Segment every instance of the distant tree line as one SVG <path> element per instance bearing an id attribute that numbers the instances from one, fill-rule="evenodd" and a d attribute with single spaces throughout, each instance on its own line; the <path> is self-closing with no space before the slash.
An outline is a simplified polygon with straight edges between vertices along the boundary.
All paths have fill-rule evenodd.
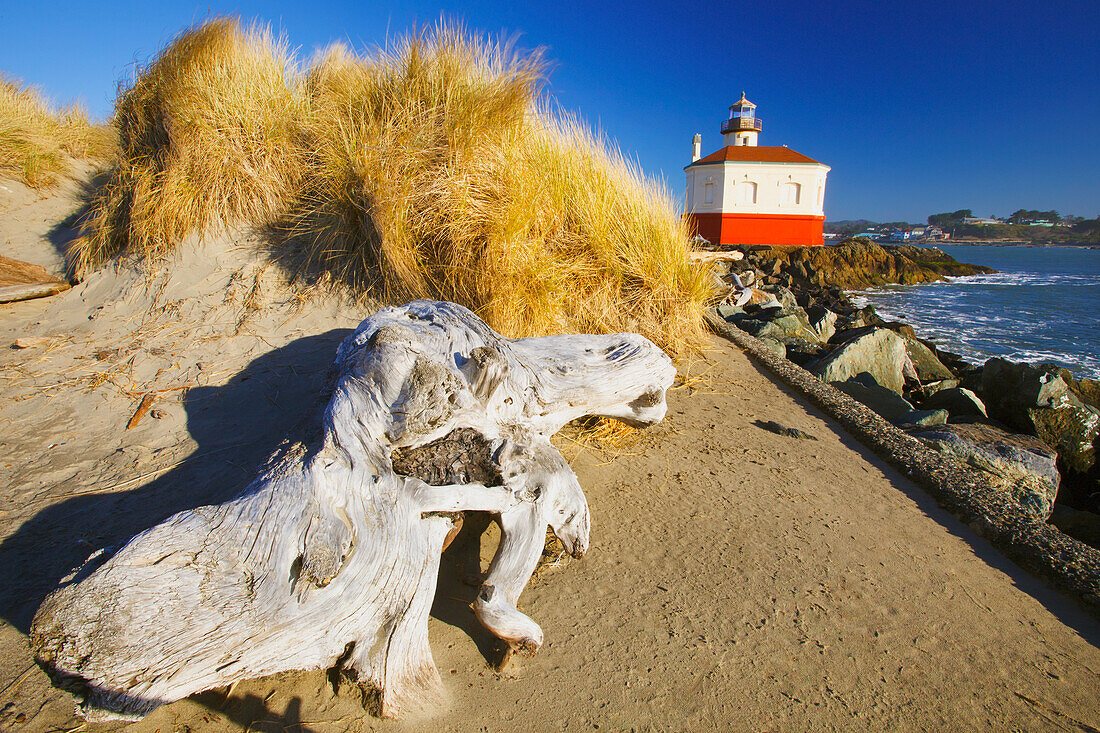
<path id="1" fill-rule="evenodd" d="M 1057 211 L 1053 210 L 1049 211 L 1029 210 L 1019 209 L 1008 217 L 1007 222 L 1011 224 L 1016 224 L 1027 223 L 1037 221 L 1047 221 L 1053 223 L 1062 223 L 1062 218 Z"/>
<path id="2" fill-rule="evenodd" d="M 942 228 L 949 227 L 961 224 L 967 218 L 973 218 L 972 210 L 968 209 L 964 209 L 949 213 L 942 213 L 930 215 L 927 220 L 929 225 Z"/>
<path id="3" fill-rule="evenodd" d="M 1062 216 L 1056 211 L 1029 210 L 1021 209 L 1014 212 L 1001 223 L 992 224 L 962 223 L 967 219 L 975 218 L 972 209 L 961 209 L 956 211 L 933 214 L 927 218 L 928 225 L 938 227 L 951 235 L 953 240 L 998 240 L 1042 243 L 1085 244 L 1100 244 L 1100 217 L 1089 219 L 1071 215 Z M 850 220 L 826 221 L 824 232 L 838 234 L 842 238 L 852 237 L 868 231 L 883 235 L 898 229 L 911 229 L 920 226 L 904 222 L 876 222 L 864 219 Z M 1064 226 L 1032 226 L 1031 222 L 1047 222 Z"/>
<path id="4" fill-rule="evenodd" d="M 1073 223 L 1077 221 L 1082 221 L 1080 217 L 1068 216 L 1064 219 L 1056 210 L 1045 211 L 1018 209 L 1003 221 L 1008 224 L 1027 224 L 1040 221 L 1054 224 L 1061 223 Z M 965 219 L 975 218 L 971 209 L 962 209 L 954 212 L 948 212 L 930 215 L 927 220 L 929 225 L 941 227 L 950 227 L 964 223 Z"/>

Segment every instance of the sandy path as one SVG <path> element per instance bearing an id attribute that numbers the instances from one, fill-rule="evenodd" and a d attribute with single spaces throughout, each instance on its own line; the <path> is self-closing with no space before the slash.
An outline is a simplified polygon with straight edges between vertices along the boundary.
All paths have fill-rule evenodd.
<path id="1" fill-rule="evenodd" d="M 1009 562 L 807 403 L 782 388 L 727 342 L 715 341 L 707 359 L 691 369 L 703 378 L 670 392 L 667 420 L 615 454 L 564 444 L 593 508 L 592 548 L 587 558 L 540 570 L 521 603 L 543 627 L 548 642 L 540 654 L 497 675 L 485 665 L 491 642 L 467 608 L 475 589 L 465 583 L 492 554 L 494 532 L 448 551 L 430 632 L 438 667 L 452 696 L 450 712 L 431 720 L 392 722 L 367 718 L 350 690 L 335 692 L 323 672 L 278 675 L 165 706 L 132 728 L 139 731 L 308 730 L 386 730 L 390 731 L 948 729 L 1093 730 L 1100 727 L 1100 630 L 1093 620 Z M 263 457 L 309 408 L 337 343 L 361 315 L 340 307 L 307 310 L 271 305 L 244 329 L 176 334 L 166 327 L 132 348 L 151 364 L 123 361 L 143 300 L 105 278 L 76 288 L 53 304 L 26 303 L 0 309 L 0 345 L 15 335 L 48 333 L 64 321 L 69 341 L 45 351 L 0 353 L 0 370 L 19 367 L 0 396 L 0 730 L 72 730 L 80 727 L 67 694 L 52 688 L 30 659 L 24 632 L 41 597 L 94 548 L 118 542 L 180 508 L 224 499 L 242 487 Z M 86 354 L 101 345 L 119 346 L 119 386 L 198 380 L 185 399 L 165 394 L 160 418 L 123 432 L 136 398 L 106 384 L 94 390 L 74 385 L 24 400 L 26 386 L 57 369 L 106 368 Z M 226 314 L 224 271 L 192 264 L 186 292 L 206 291 L 211 323 Z M 784 437 L 757 427 L 756 420 L 775 420 L 817 437 L 817 441 Z M 108 294 L 130 303 L 98 309 Z"/>
<path id="2" fill-rule="evenodd" d="M 702 389 L 673 391 L 669 419 L 616 457 L 574 448 L 573 461 L 593 507 L 593 550 L 585 559 L 542 571 L 524 597 L 524 608 L 543 624 L 549 642 L 541 653 L 498 676 L 486 668 L 481 650 L 490 644 L 466 608 L 474 588 L 445 580 L 430 631 L 439 667 L 453 696 L 452 709 L 443 719 L 396 724 L 361 718 L 350 692 L 334 695 L 323 674 L 293 674 L 239 684 L 228 703 L 216 693 L 161 708 L 135 730 L 231 730 L 256 720 L 273 721 L 260 729 L 277 730 L 299 722 L 311 730 L 525 730 L 884 729 L 1080 729 L 1073 721 L 1100 727 L 1100 661 L 1096 625 L 1022 571 L 1000 559 L 981 539 L 933 505 L 916 487 L 861 449 L 827 419 L 764 377 L 737 349 L 716 342 Z M 765 417 L 817 436 L 816 441 L 777 436 L 752 424 Z M 473 556 L 458 554 L 447 567 L 451 572 Z M 481 552 L 486 561 L 492 552 L 490 531 Z M 37 679 L 39 694 L 60 697 Z"/>

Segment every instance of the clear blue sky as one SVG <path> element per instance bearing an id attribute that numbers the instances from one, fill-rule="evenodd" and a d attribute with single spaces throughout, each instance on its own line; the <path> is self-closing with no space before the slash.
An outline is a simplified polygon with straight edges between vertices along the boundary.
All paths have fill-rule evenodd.
<path id="1" fill-rule="evenodd" d="M 554 64 L 549 90 L 561 106 L 604 130 L 652 176 L 664 178 L 680 198 L 693 133 L 702 132 L 704 155 L 721 147 L 719 125 L 743 89 L 765 122 L 760 144 L 788 146 L 832 166 L 824 205 L 828 219 L 923 220 L 930 213 L 971 207 L 978 215 L 1007 214 L 1021 207 L 1093 217 L 1100 213 L 1100 2 L 869 1 L 713 3 L 669 2 L 519 2 L 453 3 L 298 0 L 294 2 L 47 2 L 4 0 L 0 3 L 0 70 L 38 87 L 59 104 L 81 100 L 96 118 L 109 116 L 117 81 L 154 54 L 183 28 L 212 15 L 229 14 L 268 22 L 305 56 L 336 39 L 365 47 L 445 17 L 494 35 L 518 36 L 521 47 L 545 47 Z"/>

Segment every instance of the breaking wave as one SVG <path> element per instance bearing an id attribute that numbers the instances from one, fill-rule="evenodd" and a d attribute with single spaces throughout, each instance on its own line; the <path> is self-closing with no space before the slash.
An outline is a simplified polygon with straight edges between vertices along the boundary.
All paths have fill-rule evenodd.
<path id="1" fill-rule="evenodd" d="M 857 304 L 872 304 L 883 317 L 908 321 L 921 336 L 978 364 L 994 356 L 1027 363 L 1054 363 L 1069 369 L 1078 377 L 1100 378 L 1100 251 L 1080 248 L 977 247 L 955 246 L 940 247 L 960 261 L 989 265 L 1000 271 L 994 274 L 959 277 L 943 282 L 911 286 L 889 286 L 850 293 Z"/>

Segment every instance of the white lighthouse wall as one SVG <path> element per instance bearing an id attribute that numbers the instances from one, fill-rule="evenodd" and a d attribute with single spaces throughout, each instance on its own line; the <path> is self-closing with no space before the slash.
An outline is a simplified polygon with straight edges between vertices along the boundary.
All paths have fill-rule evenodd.
<path id="1" fill-rule="evenodd" d="M 748 213 L 778 215 L 824 215 L 824 191 L 829 167 L 821 164 L 720 162 L 687 168 L 687 210 L 696 213 Z"/>

